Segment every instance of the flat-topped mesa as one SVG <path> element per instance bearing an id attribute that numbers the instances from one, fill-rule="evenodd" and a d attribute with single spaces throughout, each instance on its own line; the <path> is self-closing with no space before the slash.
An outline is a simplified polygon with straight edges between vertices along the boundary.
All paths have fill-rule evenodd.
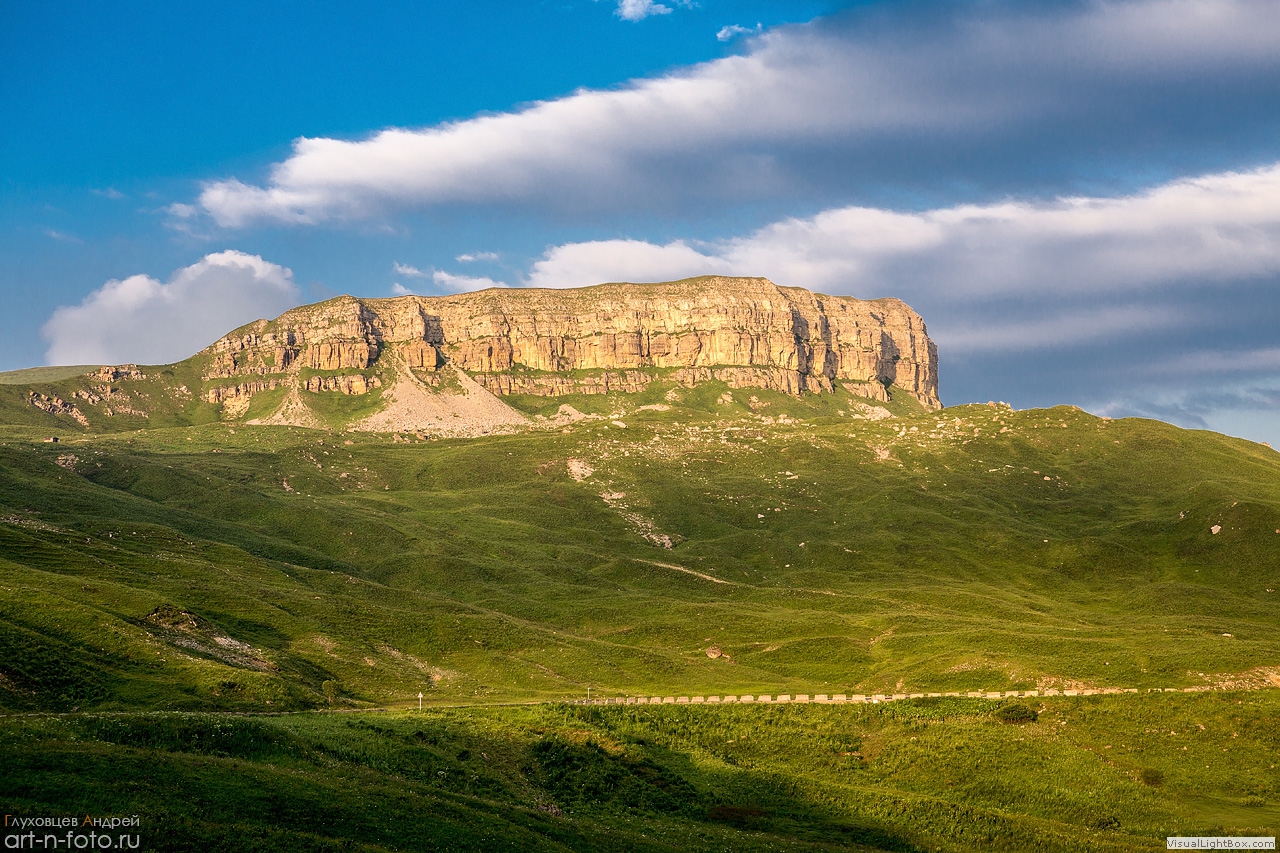
<path id="1" fill-rule="evenodd" d="M 706 277 L 659 284 L 607 284 L 578 289 L 494 289 L 442 297 L 407 296 L 387 299 L 340 298 L 291 310 L 278 318 L 245 326 L 211 346 L 206 379 L 289 373 L 305 368 L 321 371 L 362 371 L 399 364 L 425 374 L 451 364 L 497 395 L 519 393 L 549 395 L 641 390 L 662 370 L 686 385 L 717 378 L 733 387 L 762 387 L 794 394 L 833 390 L 836 381 L 854 393 L 887 401 L 887 385 L 895 385 L 928 407 L 938 408 L 937 353 L 920 316 L 898 299 L 857 300 L 779 286 L 763 278 Z M 341 388 L 354 394 L 352 382 Z"/>

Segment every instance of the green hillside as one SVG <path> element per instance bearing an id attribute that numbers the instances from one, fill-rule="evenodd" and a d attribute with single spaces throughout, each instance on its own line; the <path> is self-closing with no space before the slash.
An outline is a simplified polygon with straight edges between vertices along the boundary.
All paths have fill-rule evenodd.
<path id="1" fill-rule="evenodd" d="M 844 393 L 799 398 L 708 383 L 691 390 L 659 385 L 633 397 L 507 398 L 529 415 L 553 416 L 564 402 L 588 415 L 512 435 L 467 440 L 229 424 L 185 415 L 172 427 L 94 432 L 15 400 L 0 434 L 0 700 L 9 810 L 142 811 L 169 828 L 163 850 L 223 844 L 218 813 L 239 814 L 246 849 L 435 849 L 444 838 L 456 849 L 825 849 L 1145 849 L 1163 838 L 1163 826 L 1275 827 L 1280 781 L 1261 756 L 1280 752 L 1273 688 L 1280 680 L 1280 455 L 1262 445 L 1144 420 L 1105 421 L 1069 407 L 1018 412 L 997 404 L 928 412 L 897 402 L 891 419 Z M 1212 687 L 1247 692 L 1035 700 L 1041 723 L 1000 724 L 990 702 L 923 700 L 880 706 L 765 708 L 444 708 L 640 695 L 920 692 L 1088 687 Z M 1183 732 L 1196 723 L 1215 733 L 1195 749 L 1207 772 L 1202 788 L 1155 730 Z M 411 706 L 422 691 L 428 712 L 386 715 L 219 716 L 215 713 Z M 438 818 L 421 836 L 386 828 L 426 811 Z M 379 818 L 358 815 L 362 796 L 376 798 Z M 746 737 L 773 745 L 730 749 Z M 164 794 L 181 785 L 181 809 Z M 335 824 L 314 817 L 332 805 Z"/>
<path id="2" fill-rule="evenodd" d="M 0 719 L 0 791 L 7 813 L 19 815 L 139 816 L 133 838 L 147 850 L 475 850 L 674 850 L 1097 851 L 1163 850 L 1168 834 L 1274 836 L 1280 824 L 1280 704 L 1273 692 L 1040 699 L 1036 719 L 1007 724 L 995 703 L 950 698 L 852 706 L 631 707 L 511 706 L 381 714 L 298 714 L 262 717 L 196 714 L 84 714 Z"/>
<path id="3" fill-rule="evenodd" d="M 322 683 L 340 684 L 340 701 L 383 704 L 428 691 L 431 701 L 518 700 L 599 695 L 1008 689 L 1076 683 L 1138 687 L 1208 684 L 1280 664 L 1280 521 L 1280 455 L 1260 445 L 1147 421 L 1104 421 L 1070 408 L 1020 412 L 980 405 L 871 422 L 823 410 L 840 399 L 799 400 L 710 386 L 662 412 L 606 397 L 593 402 L 621 416 L 485 440 L 432 441 L 415 437 L 220 425 L 41 441 L 39 433 L 7 427 L 0 448 L 0 540 L 4 659 L 3 705 L 16 709 L 298 707 L 328 703 Z M 44 665 L 58 673 L 56 688 L 41 679 Z"/>
<path id="4" fill-rule="evenodd" d="M 62 366 L 40 367 L 0 372 L 0 385 L 17 385 L 21 384 L 58 382 L 83 376 L 98 369 L 98 365 L 79 365 L 77 366 Z"/>

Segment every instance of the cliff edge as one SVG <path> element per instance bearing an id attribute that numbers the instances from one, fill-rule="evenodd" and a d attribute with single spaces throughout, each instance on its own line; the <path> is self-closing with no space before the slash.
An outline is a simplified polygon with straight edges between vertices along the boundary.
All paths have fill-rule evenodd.
<path id="1" fill-rule="evenodd" d="M 219 420 L 379 431 L 425 431 L 437 434 L 471 435 L 522 428 L 529 419 L 501 399 L 511 394 L 544 396 L 642 392 L 656 381 L 685 387 L 718 380 L 733 388 L 759 388 L 795 395 L 843 390 L 882 403 L 904 393 L 930 409 L 940 408 L 936 349 L 919 314 L 897 299 L 858 300 L 777 285 L 763 278 L 703 277 L 656 284 L 612 283 L 577 289 L 494 289 L 448 296 L 361 299 L 345 296 L 291 310 L 272 320 L 258 320 L 226 335 L 186 361 L 160 368 L 112 367 L 87 375 L 85 387 L 49 388 L 51 396 L 32 389 L 27 402 L 51 414 L 72 417 L 82 428 L 121 428 L 139 417 L 151 424 L 162 414 L 174 423 Z"/>

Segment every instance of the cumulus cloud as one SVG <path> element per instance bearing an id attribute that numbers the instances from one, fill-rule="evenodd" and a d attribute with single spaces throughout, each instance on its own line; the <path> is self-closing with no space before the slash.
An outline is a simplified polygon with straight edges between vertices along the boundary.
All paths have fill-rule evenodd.
<path id="1" fill-rule="evenodd" d="M 456 256 L 455 260 L 462 263 L 481 262 L 491 262 L 499 260 L 499 255 L 494 252 L 483 252 L 479 253 L 466 253 Z"/>
<path id="2" fill-rule="evenodd" d="M 964 4 L 926 18 L 903 12 L 849 13 L 812 24 L 774 29 L 752 39 L 746 52 L 611 90 L 586 90 L 515 111 L 417 129 L 391 128 L 359 141 L 302 137 L 261 186 L 232 177 L 205 185 L 198 204 L 222 226 L 237 227 L 260 221 L 303 224 L 379 215 L 400 207 L 463 203 L 540 206 L 585 210 L 713 206 L 745 198 L 832 198 L 888 186 L 929 191 L 946 181 L 995 186 L 1079 178 L 1090 162 L 1111 175 L 1116 162 L 1186 173 L 1188 151 L 1202 151 L 1207 164 L 1242 140 L 1266 144 L 1280 100 L 1280 20 L 1272 0 L 1100 0 L 1079 4 Z"/>
<path id="3" fill-rule="evenodd" d="M 440 270 L 425 271 L 415 267 L 395 262 L 393 266 L 394 271 L 403 276 L 414 278 L 429 278 L 434 286 L 433 290 L 437 292 L 449 293 L 464 292 L 495 287 L 508 287 L 505 283 L 486 277 L 476 277 L 455 274 Z M 408 288 L 396 281 L 392 286 L 392 293 L 397 296 L 414 295 L 417 291 Z M 483 255 L 477 256 L 462 255 L 457 260 L 482 260 L 487 258 Z"/>
<path id="4" fill-rule="evenodd" d="M 42 335 L 49 343 L 45 361 L 50 364 L 169 363 L 186 358 L 227 332 L 255 319 L 275 316 L 299 303 L 300 291 L 288 269 L 248 254 L 232 250 L 207 255 L 196 263 L 175 272 L 165 283 L 144 274 L 107 282 L 76 305 L 58 307 L 42 328 Z"/>
<path id="5" fill-rule="evenodd" d="M 703 274 L 731 274 L 734 268 L 731 260 L 716 254 L 713 247 L 704 252 L 680 241 L 659 245 L 637 240 L 608 240 L 566 244 L 551 248 L 533 266 L 526 282 L 531 287 L 556 288 L 577 287 L 606 282 L 623 281 L 635 282 L 671 280 Z"/>
<path id="6" fill-rule="evenodd" d="M 618 0 L 615 15 L 624 20 L 635 22 L 650 16 L 670 14 L 673 10 L 669 7 L 653 0 Z"/>
<path id="7" fill-rule="evenodd" d="M 438 290 L 451 293 L 458 292 L 464 292 L 499 287 L 508 287 L 505 283 L 485 277 L 472 277 L 453 274 L 438 270 L 432 273 L 432 279 Z"/>
<path id="8" fill-rule="evenodd" d="M 412 266 L 403 264 L 394 261 L 393 266 L 393 271 L 400 275 L 408 277 L 426 277 L 430 274 Z"/>
<path id="9" fill-rule="evenodd" d="M 668 280 L 703 274 L 765 276 L 778 283 L 862 298 L 898 296 L 922 313 L 941 351 L 943 401 L 1006 399 L 1024 406 L 1072 402 L 1099 413 L 1139 414 L 1250 436 L 1280 437 L 1280 350 L 1275 346 L 1280 309 L 1280 165 L 1255 170 L 1204 175 L 1117 197 L 1074 197 L 1045 201 L 1010 200 L 988 205 L 963 205 L 913 212 L 857 207 L 834 208 L 807 218 L 788 218 L 741 236 L 712 242 L 614 240 L 571 243 L 550 248 L 530 269 L 527 285 L 570 288 L 608 281 Z M 1269 416 L 1275 425 L 1269 432 L 1260 426 Z M 1223 396 L 1226 382 L 1239 392 Z"/>
<path id="10" fill-rule="evenodd" d="M 710 273 L 764 275 L 787 284 L 867 297 L 927 289 L 951 300 L 1035 295 L 1059 298 L 1157 289 L 1188 281 L 1226 281 L 1280 273 L 1280 167 L 1279 163 L 1252 171 L 1215 174 L 1171 182 L 1140 193 L 1113 198 L 1074 197 L 1045 202 L 1008 201 L 990 205 L 963 205 L 915 213 L 854 206 L 828 210 L 811 217 L 782 220 L 742 237 L 702 245 L 676 241 L 662 245 L 633 240 L 594 241 L 553 247 L 531 268 L 530 286 L 569 287 L 609 280 L 649 280 Z"/>
<path id="11" fill-rule="evenodd" d="M 754 28 L 750 28 L 739 25 L 728 25 L 720 29 L 717 33 L 717 39 L 722 42 L 728 42 L 739 36 L 758 33 L 763 31 L 762 23 L 758 23 Z"/>

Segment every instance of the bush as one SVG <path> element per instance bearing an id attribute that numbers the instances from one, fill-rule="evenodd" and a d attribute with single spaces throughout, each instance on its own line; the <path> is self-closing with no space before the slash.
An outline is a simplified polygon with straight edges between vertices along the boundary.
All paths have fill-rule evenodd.
<path id="1" fill-rule="evenodd" d="M 1012 724 L 1022 724 L 1036 722 L 1039 713 L 1021 702 L 1000 706 L 995 712 L 995 717 L 1002 722 Z"/>

